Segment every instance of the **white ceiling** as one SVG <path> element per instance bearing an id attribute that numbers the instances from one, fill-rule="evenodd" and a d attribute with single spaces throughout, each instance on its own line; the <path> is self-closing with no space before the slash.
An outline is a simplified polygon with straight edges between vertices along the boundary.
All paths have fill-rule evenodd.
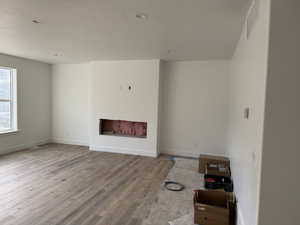
<path id="1" fill-rule="evenodd" d="M 97 60 L 144 59 L 151 59 L 158 58 L 168 60 L 198 60 L 227 59 L 231 57 L 240 34 L 242 20 L 248 0 L 0 0 L 0 53 L 8 54 L 53 63 L 73 63 Z M 149 18 L 145 20 L 135 18 L 137 13 L 146 13 Z M 33 19 L 40 20 L 40 24 L 31 23 Z"/>

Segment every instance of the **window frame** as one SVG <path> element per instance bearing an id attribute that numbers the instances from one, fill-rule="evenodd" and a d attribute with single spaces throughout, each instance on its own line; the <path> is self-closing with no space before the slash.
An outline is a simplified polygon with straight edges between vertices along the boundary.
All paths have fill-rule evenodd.
<path id="1" fill-rule="evenodd" d="M 0 102 L 9 102 L 10 104 L 10 127 L 11 128 L 7 129 L 0 130 L 0 134 L 4 134 L 17 132 L 18 130 L 18 122 L 17 103 L 17 69 L 15 68 L 3 66 L 0 66 L 0 69 L 9 70 L 10 72 L 10 98 L 8 99 L 0 99 Z"/>

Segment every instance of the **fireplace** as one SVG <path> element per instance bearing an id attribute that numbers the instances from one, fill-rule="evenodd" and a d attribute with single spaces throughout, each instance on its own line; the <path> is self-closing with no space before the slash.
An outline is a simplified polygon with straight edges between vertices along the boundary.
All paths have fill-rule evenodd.
<path id="1" fill-rule="evenodd" d="M 130 121 L 122 120 L 118 120 L 100 119 L 99 128 L 99 135 L 106 135 L 115 136 L 128 137 L 143 138 L 147 138 L 147 122 Z"/>

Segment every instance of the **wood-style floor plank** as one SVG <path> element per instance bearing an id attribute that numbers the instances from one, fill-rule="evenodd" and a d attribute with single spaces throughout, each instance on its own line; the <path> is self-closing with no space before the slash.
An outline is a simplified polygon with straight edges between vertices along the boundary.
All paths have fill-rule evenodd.
<path id="1" fill-rule="evenodd" d="M 69 145 L 49 144 L 36 149 L 28 150 L 7 155 L 0 157 L 0 225 L 140 225 L 149 213 L 151 206 L 154 202 L 162 182 L 174 164 L 163 156 L 157 159 L 146 157 L 88 151 L 86 147 Z"/>

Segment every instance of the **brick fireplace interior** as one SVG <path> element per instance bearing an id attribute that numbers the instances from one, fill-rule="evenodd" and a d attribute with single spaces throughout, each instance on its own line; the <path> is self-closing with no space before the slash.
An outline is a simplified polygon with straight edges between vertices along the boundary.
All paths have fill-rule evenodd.
<path id="1" fill-rule="evenodd" d="M 122 136 L 126 137 L 147 138 L 147 122 L 128 121 L 124 120 L 118 120 L 100 119 L 99 128 L 99 134 L 102 135 Z"/>

